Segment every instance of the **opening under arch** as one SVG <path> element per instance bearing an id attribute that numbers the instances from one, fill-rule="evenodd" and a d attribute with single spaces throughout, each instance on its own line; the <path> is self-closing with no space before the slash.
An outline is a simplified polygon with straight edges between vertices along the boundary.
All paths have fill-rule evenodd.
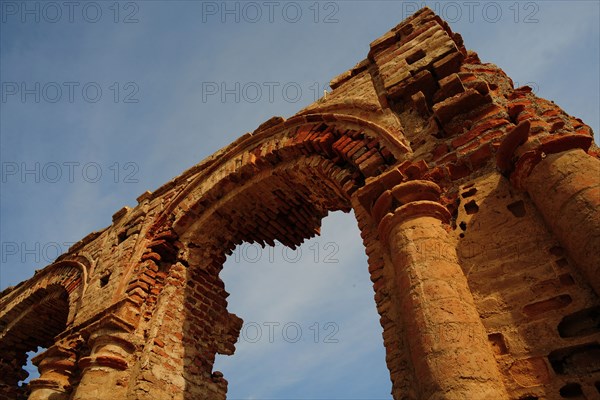
<path id="1" fill-rule="evenodd" d="M 22 301 L 9 314 L 6 320 L 12 321 L 10 325 L 3 326 L 0 341 L 0 399 L 26 399 L 29 391 L 28 383 L 29 374 L 24 368 L 28 360 L 28 353 L 37 352 L 39 348 L 47 348 L 54 344 L 54 338 L 65 330 L 69 313 L 68 292 L 60 285 L 51 285 L 37 290 Z"/>
<path id="2" fill-rule="evenodd" d="M 157 226 L 154 243 L 159 244 L 175 236 L 178 250 L 171 250 L 171 254 L 177 254 L 176 265 L 170 270 L 179 282 L 184 278 L 183 309 L 187 311 L 181 319 L 183 334 L 185 398 L 194 398 L 207 392 L 214 398 L 224 399 L 227 386 L 222 374 L 214 370 L 215 354 L 232 355 L 243 324 L 241 319 L 227 309 L 227 293 L 220 274 L 227 257 L 242 243 L 276 246 L 277 242 L 294 250 L 306 240 L 319 235 L 321 231 L 321 221 L 331 212 L 352 210 L 352 196 L 367 178 L 385 170 L 384 158 L 370 170 L 358 161 L 378 151 L 376 140 L 368 139 L 359 131 L 348 131 L 342 135 L 329 133 L 332 137 L 329 143 L 308 146 L 294 139 L 286 140 L 288 147 L 273 143 L 261 143 L 259 147 L 212 170 L 180 193 L 179 197 L 159 221 L 174 221 L 167 232 L 164 226 Z M 360 249 L 363 260 L 364 282 L 370 287 L 369 304 L 373 305 L 371 284 L 368 278 L 364 246 L 358 244 L 361 236 L 357 231 L 354 248 Z M 348 153 L 328 148 L 337 137 L 349 146 L 361 151 Z M 379 329 L 380 323 L 373 317 L 373 325 Z"/>
<path id="3" fill-rule="evenodd" d="M 381 338 L 382 331 L 373 298 L 373 291 L 367 268 L 367 261 L 354 215 L 337 212 L 323 219 L 321 235 L 306 241 L 298 248 L 292 249 L 279 243 L 263 248 L 257 244 L 244 243 L 238 246 L 228 258 L 220 275 L 230 293 L 228 309 L 244 319 L 234 355 L 216 357 L 215 369 L 223 372 L 229 381 L 228 398 L 340 398 L 391 399 L 391 384 L 385 360 L 385 352 Z"/>

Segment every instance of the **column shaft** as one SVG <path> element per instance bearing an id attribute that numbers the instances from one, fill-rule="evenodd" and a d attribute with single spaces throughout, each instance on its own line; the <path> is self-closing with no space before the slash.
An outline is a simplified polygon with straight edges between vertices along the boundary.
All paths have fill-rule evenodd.
<path id="1" fill-rule="evenodd" d="M 460 400 L 464 399 L 495 400 L 508 398 L 494 356 L 456 252 L 456 244 L 446 229 L 451 216 L 447 209 L 439 203 L 441 191 L 438 185 L 429 181 L 414 180 L 398 184 L 382 193 L 373 204 L 372 212 L 379 221 L 378 232 L 380 240 L 387 244 L 395 273 L 394 291 L 401 312 L 400 316 L 407 332 L 406 338 L 415 377 L 414 390 L 419 399 L 441 399 Z M 391 211 L 381 218 L 386 209 Z"/>
<path id="2" fill-rule="evenodd" d="M 408 339 L 412 361 L 418 380 L 420 399 L 502 399 L 507 397 L 483 326 L 476 308 L 464 274 L 457 260 L 455 249 L 440 220 L 431 217 L 421 216 L 398 224 L 391 229 L 388 241 L 394 266 L 398 272 L 397 290 L 401 295 L 401 306 L 408 330 Z"/>
<path id="3" fill-rule="evenodd" d="M 569 255 L 573 259 L 596 293 L 600 296 L 600 160 L 589 155 L 579 148 L 559 153 L 548 155 L 534 167 L 529 176 L 525 179 L 524 186 L 552 231 L 566 249 Z"/>

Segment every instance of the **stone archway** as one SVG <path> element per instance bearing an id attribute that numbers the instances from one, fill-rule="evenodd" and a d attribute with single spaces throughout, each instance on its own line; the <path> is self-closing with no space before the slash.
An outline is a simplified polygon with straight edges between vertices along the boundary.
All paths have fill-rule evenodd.
<path id="1" fill-rule="evenodd" d="M 56 338 L 73 324 L 85 289 L 86 269 L 82 264 L 76 261 L 60 261 L 46 269 L 33 279 L 18 287 L 0 301 L 0 347 L 2 375 L 0 395 L 4 399 L 28 398 L 32 399 L 45 398 L 50 394 L 66 399 L 71 388 L 70 378 L 74 372 L 76 355 L 74 349 L 66 349 L 64 343 L 58 343 Z M 34 358 L 33 362 L 40 370 L 40 377 L 25 385 L 19 386 L 18 382 L 26 378 L 28 374 L 22 369 L 27 361 L 27 353 L 39 348 L 48 349 Z"/>
<path id="2" fill-rule="evenodd" d="M 418 377 L 424 382 L 421 391 L 446 391 L 450 388 L 460 394 L 479 393 L 487 398 L 502 397 L 503 391 L 492 355 L 450 240 L 443 237 L 440 222 L 449 222 L 449 213 L 440 203 L 440 188 L 432 182 L 418 181 L 403 183 L 417 166 L 408 163 L 403 172 L 390 166 L 399 163 L 394 154 L 403 154 L 404 146 L 390 150 L 380 135 L 320 121 L 298 126 L 290 123 L 272 127 L 268 135 L 249 138 L 241 154 L 233 150 L 221 154 L 220 164 L 184 189 L 166 209 L 170 212 L 159 217 L 143 259 L 147 269 L 163 276 L 163 288 L 152 302 L 157 304 L 149 321 L 153 329 L 141 363 L 139 384 L 128 393 L 137 397 L 157 396 L 156 385 L 150 393 L 149 382 L 163 382 L 166 391 L 183 391 L 183 398 L 225 398 L 227 386 L 222 374 L 212 370 L 216 354 L 232 354 L 242 323 L 241 319 L 227 311 L 227 293 L 219 275 L 227 254 L 243 242 L 273 244 L 275 240 L 293 248 L 319 232 L 320 221 L 329 211 L 354 209 L 369 258 L 376 299 L 384 328 L 384 344 L 395 357 L 389 360 L 388 367 L 393 372 L 398 364 L 405 366 L 401 378 Z M 417 298 L 409 305 L 403 300 L 412 289 L 410 285 L 402 288 L 407 292 L 394 292 L 396 273 L 410 260 L 417 258 L 421 260 L 414 268 L 431 268 L 440 258 L 389 241 L 392 235 L 401 235 L 404 231 L 393 228 L 417 217 L 426 217 L 422 227 L 441 234 L 432 241 L 425 236 L 413 238 L 416 245 L 445 245 L 449 253 L 446 258 L 447 279 L 456 275 L 456 280 L 448 283 L 446 301 L 460 298 L 461 312 L 434 326 L 425 322 L 415 330 L 409 323 L 421 320 L 440 301 L 433 292 Z M 446 367 L 457 361 L 454 352 L 468 348 L 472 351 L 471 366 L 459 376 L 448 375 L 446 386 L 438 387 L 444 379 L 434 367 L 418 364 L 417 357 L 430 357 Z M 438 347 L 412 339 L 462 328 L 468 326 L 472 336 Z M 404 204 L 407 209 L 393 217 L 392 211 Z M 418 314 L 407 314 L 403 307 L 416 307 Z M 404 384 L 391 375 L 396 388 Z M 379 280 L 382 274 L 388 275 L 387 284 Z M 437 281 L 433 274 L 425 283 Z M 407 335 L 407 343 L 397 341 Z M 381 182 L 393 189 L 386 191 Z M 409 362 L 417 366 L 407 369 Z"/>
<path id="3" fill-rule="evenodd" d="M 151 269 L 165 272 L 165 288 L 157 302 L 159 308 L 165 310 L 155 314 L 156 322 L 150 323 L 157 327 L 159 320 L 170 321 L 153 332 L 157 339 L 148 353 L 148 365 L 161 364 L 161 376 L 152 376 L 152 371 L 141 372 L 145 382 L 160 379 L 179 381 L 187 399 L 210 393 L 211 398 L 224 398 L 227 386 L 220 373 L 213 373 L 212 369 L 216 353 L 232 355 L 242 321 L 227 311 L 226 292 L 219 274 L 226 257 L 239 244 L 245 242 L 273 245 L 275 240 L 294 248 L 304 240 L 318 234 L 321 221 L 329 211 L 352 209 L 351 197 L 369 176 L 380 174 L 396 161 L 392 151 L 383 145 L 380 136 L 356 123 L 336 125 L 319 121 L 309 124 L 288 123 L 275 127 L 278 131 L 263 135 L 263 141 L 256 140 L 240 157 L 234 152 L 223 154 L 221 169 L 215 169 L 196 186 L 188 191 L 179 204 L 170 206 L 176 216 L 166 216 L 161 221 L 170 221 L 168 230 L 162 225 L 151 242 L 146 257 Z M 185 345 L 180 348 L 162 338 L 180 334 Z M 174 308 L 182 310 L 180 316 L 168 311 Z M 177 366 L 169 375 L 168 366 Z M 400 155 L 404 148 L 393 150 Z M 183 358 L 170 355 L 183 353 Z M 206 181 L 213 183 L 207 189 Z M 177 375 L 183 371 L 183 379 Z"/>
<path id="4" fill-rule="evenodd" d="M 292 248 L 318 232 L 320 221 L 330 210 L 354 210 L 366 252 L 395 399 L 507 399 L 559 398 L 564 392 L 597 395 L 600 381 L 596 354 L 600 332 L 594 322 L 600 288 L 598 278 L 600 225 L 597 175 L 600 164 L 590 128 L 551 102 L 536 97 L 528 87 L 517 88 L 500 68 L 483 62 L 462 44 L 462 38 L 429 9 L 423 9 L 372 43 L 367 58 L 331 82 L 332 92 L 288 120 L 273 118 L 153 192 L 142 193 L 135 208 L 125 207 L 114 214 L 112 226 L 87 236 L 70 249 L 68 256 L 93 255 L 88 287 L 85 271 L 65 284 L 59 266 L 51 265 L 31 280 L 2 294 L 2 310 L 14 310 L 44 279 L 62 285 L 69 294 L 67 325 L 39 365 L 49 373 L 43 390 L 64 389 L 65 366 L 81 371 L 71 400 L 225 398 L 227 386 L 224 376 L 213 369 L 215 354 L 232 354 L 242 320 L 227 311 L 227 294 L 219 274 L 227 254 L 242 242 L 271 244 L 275 239 Z M 512 215 L 508 227 L 498 229 L 497 215 Z M 527 251 L 526 259 L 512 253 L 513 242 Z M 4 328 L 18 320 L 17 313 L 7 313 Z M 74 350 L 80 341 L 89 348 L 79 358 Z M 537 247 L 531 239 L 534 234 L 544 238 Z M 51 398 L 40 390 L 40 398 Z"/>

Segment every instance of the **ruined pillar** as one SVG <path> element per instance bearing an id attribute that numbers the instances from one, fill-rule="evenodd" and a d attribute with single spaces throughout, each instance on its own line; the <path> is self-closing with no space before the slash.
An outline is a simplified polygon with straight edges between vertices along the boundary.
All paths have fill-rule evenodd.
<path id="1" fill-rule="evenodd" d="M 39 369 L 40 377 L 31 381 L 29 385 L 31 392 L 28 398 L 30 400 L 44 400 L 48 399 L 59 400 L 65 400 L 69 399 L 71 391 L 71 378 L 76 367 L 76 354 L 74 351 L 55 345 L 35 357 L 32 361 Z"/>
<path id="2" fill-rule="evenodd" d="M 388 246 L 397 280 L 394 284 L 404 324 L 407 330 L 407 340 L 416 379 L 416 391 L 420 399 L 503 399 L 507 398 L 487 336 L 456 254 L 455 245 L 446 229 L 450 216 L 448 210 L 439 203 L 440 189 L 435 183 L 427 181 L 412 181 L 396 185 L 382 193 L 372 206 L 375 220 L 379 220 L 379 239 Z"/>
<path id="3" fill-rule="evenodd" d="M 528 140 L 529 132 L 529 122 L 525 122 L 516 127 L 503 142 L 497 160 L 498 165 L 503 172 L 512 171 L 510 178 L 513 185 L 527 192 L 542 215 L 548 227 L 560 242 L 595 292 L 600 296 L 600 212 L 600 160 L 586 153 L 592 143 L 592 137 L 577 134 L 557 136 L 548 136 L 539 140 Z"/>
<path id="4" fill-rule="evenodd" d="M 17 400 L 27 398 L 27 387 L 18 385 L 19 382 L 27 378 L 29 374 L 23 369 L 23 365 L 27 362 L 27 354 L 23 351 L 18 351 L 14 349 L 10 350 L 3 346 L 0 350 L 0 400 Z"/>
<path id="5" fill-rule="evenodd" d="M 135 346 L 129 339 L 133 327 L 114 316 L 108 316 L 86 330 L 90 332 L 88 344 L 91 350 L 90 355 L 79 360 L 79 366 L 81 370 L 81 379 L 76 391 L 71 400 L 99 400 L 126 399 L 130 371 L 128 371 L 130 355 L 135 351 Z"/>

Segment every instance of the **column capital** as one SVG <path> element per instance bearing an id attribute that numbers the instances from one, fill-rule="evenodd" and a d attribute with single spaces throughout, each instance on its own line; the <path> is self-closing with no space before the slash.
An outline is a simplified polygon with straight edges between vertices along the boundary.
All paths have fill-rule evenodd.
<path id="1" fill-rule="evenodd" d="M 89 334 L 88 345 L 92 350 L 90 356 L 79 359 L 79 365 L 81 369 L 98 366 L 112 368 L 118 370 L 124 370 L 128 368 L 127 356 L 136 349 L 136 345 L 131 341 L 130 336 L 134 327 L 119 317 L 112 315 L 107 315 L 84 329 Z"/>
<path id="2" fill-rule="evenodd" d="M 581 149 L 587 152 L 593 141 L 593 137 L 581 134 L 547 135 L 539 137 L 530 137 L 530 122 L 527 120 L 522 122 L 510 131 L 501 143 L 496 155 L 496 162 L 498 170 L 504 175 L 508 177 L 513 185 L 521 190 L 525 190 L 525 181 L 537 165 L 548 155 L 575 149 Z"/>
<path id="3" fill-rule="evenodd" d="M 408 220 L 419 217 L 432 217 L 438 219 L 444 223 L 448 223 L 451 218 L 450 212 L 440 203 L 441 189 L 437 184 L 431 181 L 423 180 L 413 180 L 404 182 L 396 182 L 392 181 L 393 185 L 389 188 L 383 191 L 374 201 L 370 209 L 371 215 L 375 223 L 378 224 L 378 230 L 380 238 L 385 242 L 393 226 Z"/>
<path id="4" fill-rule="evenodd" d="M 32 359 L 32 363 L 38 367 L 40 377 L 32 380 L 29 384 L 31 391 L 29 399 L 34 400 L 48 398 L 66 399 L 66 397 L 71 390 L 71 378 L 76 368 L 76 364 L 77 352 L 75 348 L 59 343 L 57 343 L 38 355 Z"/>
<path id="5" fill-rule="evenodd" d="M 437 219 L 444 223 L 448 224 L 451 218 L 451 214 L 445 206 L 436 201 L 423 200 L 419 200 L 408 203 L 396 208 L 393 212 L 388 213 L 383 217 L 378 226 L 379 238 L 386 243 L 393 228 L 402 223 L 415 218 L 424 217 L 429 217 Z"/>
<path id="6" fill-rule="evenodd" d="M 47 349 L 47 350 L 37 355 L 32 359 L 32 363 L 42 369 L 48 367 L 66 369 L 74 367 L 74 361 L 76 357 L 76 350 L 56 344 Z"/>

